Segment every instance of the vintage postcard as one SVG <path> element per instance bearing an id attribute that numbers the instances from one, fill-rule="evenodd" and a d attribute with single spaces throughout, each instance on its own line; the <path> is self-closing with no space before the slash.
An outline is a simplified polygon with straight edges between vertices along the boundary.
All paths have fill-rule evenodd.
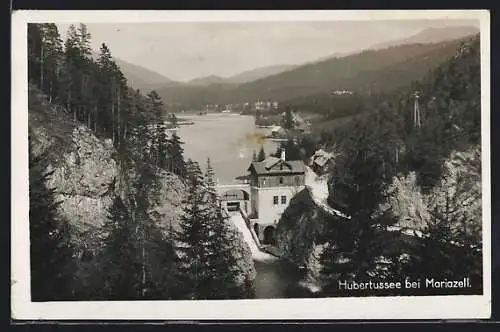
<path id="1" fill-rule="evenodd" d="M 20 11 L 13 13 L 12 40 L 13 197 L 12 204 L 12 318 L 33 320 L 104 319 L 178 320 L 273 319 L 456 319 L 489 318 L 491 306 L 490 129 L 490 32 L 489 11 Z"/>

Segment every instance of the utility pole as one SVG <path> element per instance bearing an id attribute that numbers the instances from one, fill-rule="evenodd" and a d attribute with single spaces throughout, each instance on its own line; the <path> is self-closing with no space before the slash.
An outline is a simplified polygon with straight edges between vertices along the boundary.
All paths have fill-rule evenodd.
<path id="1" fill-rule="evenodd" d="M 415 91 L 413 94 L 414 100 L 413 117 L 414 125 L 416 128 L 420 128 L 421 124 L 421 120 L 419 102 L 419 97 L 420 99 L 419 91 Z"/>

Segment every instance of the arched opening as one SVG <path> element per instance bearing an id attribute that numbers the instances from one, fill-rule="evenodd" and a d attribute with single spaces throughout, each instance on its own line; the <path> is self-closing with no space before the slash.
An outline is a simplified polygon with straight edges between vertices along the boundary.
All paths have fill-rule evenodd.
<path id="1" fill-rule="evenodd" d="M 274 245 L 275 243 L 275 229 L 273 226 L 269 226 L 264 229 L 264 244 L 269 244 Z"/>
<path id="2" fill-rule="evenodd" d="M 259 237 L 259 226 L 256 222 L 254 225 L 254 230 L 257 237 L 258 239 Z"/>
<path id="3" fill-rule="evenodd" d="M 227 209 L 230 213 L 231 212 L 239 211 L 240 207 L 240 203 L 238 202 L 227 202 Z"/>
<path id="4" fill-rule="evenodd" d="M 248 200 L 249 199 L 249 195 L 246 191 L 238 189 L 232 189 L 225 192 L 221 195 L 221 199 L 225 201 Z"/>

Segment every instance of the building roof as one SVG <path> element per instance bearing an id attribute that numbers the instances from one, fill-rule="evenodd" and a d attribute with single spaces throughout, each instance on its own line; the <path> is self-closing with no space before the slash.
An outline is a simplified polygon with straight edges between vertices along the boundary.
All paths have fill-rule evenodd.
<path id="1" fill-rule="evenodd" d="M 326 158 L 322 156 L 319 157 L 314 160 L 315 161 L 313 162 L 319 166 L 324 166 L 330 159 L 331 158 Z"/>
<path id="2" fill-rule="evenodd" d="M 280 126 L 274 126 L 271 128 L 271 132 L 277 132 L 282 130 L 284 129 Z"/>
<path id="3" fill-rule="evenodd" d="M 247 171 L 253 172 L 259 175 L 264 174 L 279 174 L 288 173 L 292 174 L 299 173 L 305 173 L 305 166 L 302 160 L 298 160 L 284 161 L 279 158 L 273 157 L 267 157 L 264 161 L 260 162 L 252 162 Z"/>
<path id="4" fill-rule="evenodd" d="M 313 162 L 319 166 L 323 166 L 329 161 L 333 159 L 333 154 L 327 152 L 321 149 L 318 149 L 313 156 Z"/>

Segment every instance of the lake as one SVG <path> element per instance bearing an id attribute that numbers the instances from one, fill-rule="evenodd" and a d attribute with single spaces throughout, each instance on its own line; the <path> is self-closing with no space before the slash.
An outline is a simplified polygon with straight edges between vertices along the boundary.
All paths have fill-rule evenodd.
<path id="1" fill-rule="evenodd" d="M 247 170 L 252 160 L 252 155 L 254 151 L 258 153 L 262 144 L 267 155 L 275 152 L 277 147 L 277 143 L 269 140 L 264 140 L 263 136 L 267 133 L 266 129 L 256 128 L 253 116 L 234 114 L 210 114 L 202 116 L 196 115 L 186 117 L 195 124 L 191 125 L 182 125 L 177 130 L 178 134 L 184 142 L 184 154 L 186 159 L 190 158 L 199 163 L 203 170 L 206 166 L 207 158 L 210 157 L 211 163 L 215 170 L 220 184 L 229 184 L 237 182 L 236 177 L 247 174 Z"/>
<path id="2" fill-rule="evenodd" d="M 226 114 L 209 114 L 204 116 L 195 115 L 186 117 L 195 124 L 182 126 L 176 130 L 184 144 L 184 154 L 186 159 L 190 158 L 199 163 L 203 170 L 206 166 L 207 157 L 210 157 L 211 163 L 214 168 L 220 184 L 228 184 L 237 182 L 236 177 L 247 174 L 247 170 L 252 160 L 253 151 L 258 153 L 262 144 L 267 155 L 276 152 L 277 143 L 263 138 L 266 133 L 266 129 L 256 128 L 253 116 Z M 255 283 L 256 291 L 256 298 L 266 299 L 273 298 L 310 297 L 308 291 L 298 284 L 302 279 L 302 274 L 294 265 L 279 259 L 269 260 L 262 260 L 254 259 L 257 276 Z"/>

